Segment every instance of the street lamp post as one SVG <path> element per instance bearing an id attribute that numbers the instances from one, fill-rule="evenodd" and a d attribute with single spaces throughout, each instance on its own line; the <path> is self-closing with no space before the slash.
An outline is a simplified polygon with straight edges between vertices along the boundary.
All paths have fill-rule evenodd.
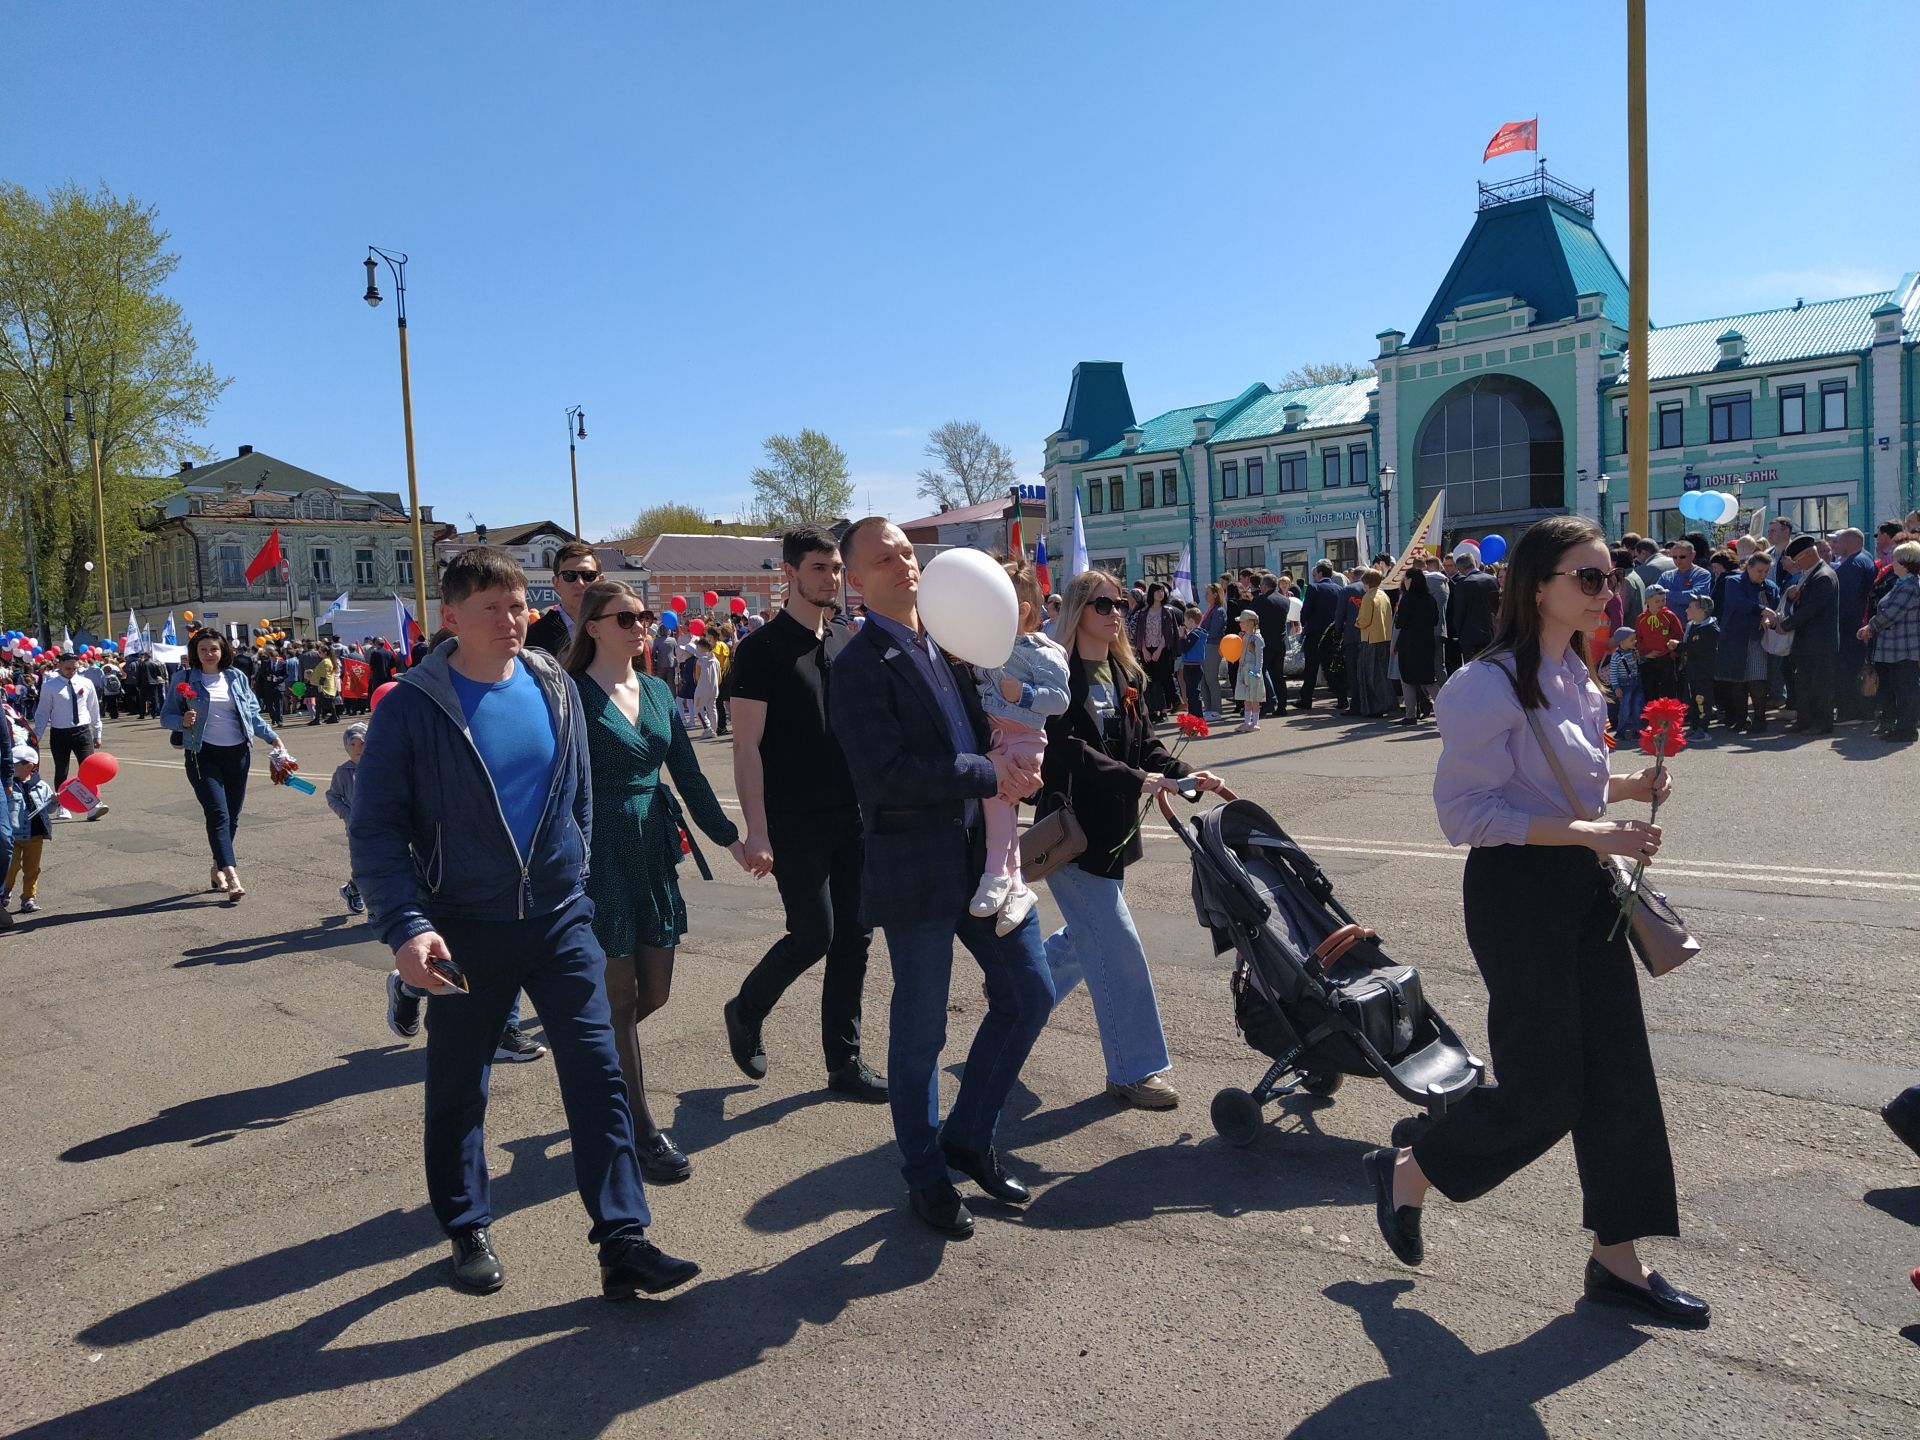
<path id="1" fill-rule="evenodd" d="M 363 298 L 369 307 L 377 307 L 383 300 L 377 286 L 377 256 L 387 264 L 395 284 L 404 430 L 410 514 L 414 549 L 414 581 L 417 614 L 415 618 L 425 632 L 430 632 L 425 577 L 430 558 L 425 551 L 418 494 L 414 439 L 411 410 L 407 320 L 405 306 L 405 268 L 409 260 L 405 253 L 391 254 L 375 246 L 370 246 L 365 263 L 368 283 Z"/>
<path id="2" fill-rule="evenodd" d="M 1596 493 L 1599 522 L 1604 533 L 1608 532 L 1608 521 L 1607 500 L 1611 477 L 1609 472 L 1603 470 L 1598 473 Z"/>
<path id="3" fill-rule="evenodd" d="M 1378 479 L 1372 490 L 1378 513 L 1377 520 L 1380 530 L 1380 542 L 1385 553 L 1393 553 L 1392 537 L 1387 533 L 1388 515 L 1388 497 L 1392 489 L 1397 473 L 1392 465 L 1383 465 L 1378 472 Z M 1365 565 L 1369 563 L 1370 557 L 1361 556 L 1358 563 Z"/>
<path id="4" fill-rule="evenodd" d="M 566 413 L 573 503 L 573 532 L 576 539 L 581 538 L 581 523 L 578 490 L 576 439 L 588 438 L 584 423 L 584 408 L 577 405 L 567 409 Z"/>
<path id="5" fill-rule="evenodd" d="M 97 559 L 101 589 L 102 615 L 102 638 L 109 638 L 112 627 L 112 613 L 106 539 L 101 458 L 96 425 L 97 395 L 93 390 L 68 386 L 64 396 L 64 423 L 70 431 L 75 422 L 73 402 L 76 395 L 82 398 L 86 410 L 87 430 L 93 476 L 96 519 Z"/>

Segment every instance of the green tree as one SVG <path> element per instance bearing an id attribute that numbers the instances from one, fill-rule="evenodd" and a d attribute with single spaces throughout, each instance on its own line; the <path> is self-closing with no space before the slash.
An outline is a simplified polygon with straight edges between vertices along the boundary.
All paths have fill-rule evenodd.
<path id="1" fill-rule="evenodd" d="M 617 541 L 651 537 L 666 533 L 682 534 L 706 532 L 710 527 L 710 519 L 702 509 L 680 502 L 666 502 L 648 507 L 610 539 Z"/>
<path id="2" fill-rule="evenodd" d="M 97 549 L 91 462 L 87 441 L 89 418 L 100 447 L 108 554 L 117 577 L 144 541 L 138 522 L 168 485 L 180 456 L 203 458 L 207 452 L 190 438 L 228 382 L 198 358 L 191 328 L 163 287 L 178 265 L 152 209 L 135 199 L 65 184 L 42 198 L 15 184 L 0 183 L 0 409 L 9 412 L 0 439 L 0 512 L 4 512 L 5 608 L 9 618 L 25 615 L 25 507 L 30 507 L 41 593 L 49 630 L 99 623 L 97 579 L 85 569 Z M 73 427 L 63 420 L 67 388 L 91 392 L 93 399 L 75 398 Z M 117 628 L 109 616 L 102 634 Z"/>
<path id="3" fill-rule="evenodd" d="M 1295 389 L 1344 382 L 1355 379 L 1373 377 L 1376 372 L 1372 364 L 1341 362 L 1313 362 L 1293 368 L 1279 382 L 1277 388 L 1283 390 Z"/>
<path id="4" fill-rule="evenodd" d="M 763 442 L 768 463 L 754 468 L 750 475 L 760 517 L 779 524 L 828 523 L 845 516 L 854 497 L 845 453 L 823 433 L 803 428 L 796 437 L 774 435 Z"/>
<path id="5" fill-rule="evenodd" d="M 977 422 L 952 420 L 930 432 L 925 454 L 941 463 L 939 469 L 922 469 L 918 474 L 917 493 L 945 507 L 955 507 L 976 504 L 998 495 L 1003 496 L 1017 481 L 1012 457 L 1008 448 L 988 436 Z"/>

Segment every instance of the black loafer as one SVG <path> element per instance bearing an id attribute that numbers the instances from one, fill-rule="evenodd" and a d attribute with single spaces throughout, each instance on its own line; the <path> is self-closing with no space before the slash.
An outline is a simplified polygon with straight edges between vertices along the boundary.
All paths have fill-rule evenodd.
<path id="1" fill-rule="evenodd" d="M 911 1210 L 929 1227 L 946 1236 L 958 1239 L 970 1238 L 974 1232 L 973 1217 L 962 1201 L 957 1189 L 950 1183 L 944 1181 L 934 1185 L 909 1190 Z"/>
<path id="2" fill-rule="evenodd" d="M 1881 1116 L 1891 1131 L 1905 1144 L 1920 1155 L 1920 1085 L 1916 1085 L 1903 1092 L 1881 1110 Z"/>
<path id="3" fill-rule="evenodd" d="M 453 1273 L 456 1283 L 461 1287 L 475 1293 L 493 1293 L 504 1286 L 504 1271 L 493 1248 L 487 1227 L 477 1226 L 451 1236 Z"/>
<path id="4" fill-rule="evenodd" d="M 650 1138 L 637 1140 L 636 1147 L 643 1176 L 648 1183 L 671 1184 L 686 1180 L 691 1174 L 691 1161 L 674 1143 L 668 1134 L 663 1131 Z"/>
<path id="5" fill-rule="evenodd" d="M 604 1298 L 617 1302 L 631 1300 L 640 1292 L 656 1295 L 680 1286 L 700 1274 L 701 1268 L 697 1263 L 667 1255 L 647 1239 L 643 1233 L 609 1242 L 601 1251 L 601 1273 Z"/>
<path id="6" fill-rule="evenodd" d="M 739 1069 L 750 1078 L 757 1081 L 764 1079 L 768 1071 L 768 1063 L 758 1026 L 749 1028 L 738 1015 L 739 1001 L 737 997 L 726 1002 L 723 1008 L 723 1018 L 731 1055 Z"/>
<path id="7" fill-rule="evenodd" d="M 973 1180 L 989 1197 L 1007 1204 L 1022 1205 L 1031 1200 L 1031 1192 L 1025 1185 L 1001 1169 L 995 1152 L 991 1147 L 983 1152 L 943 1144 L 940 1148 L 949 1167 Z"/>
<path id="8" fill-rule="evenodd" d="M 827 1083 L 828 1090 L 865 1103 L 883 1104 L 888 1102 L 888 1093 L 885 1079 L 860 1057 L 856 1057 L 829 1073 Z"/>
<path id="9" fill-rule="evenodd" d="M 1406 1265 L 1417 1266 L 1424 1262 L 1424 1245 L 1421 1233 L 1421 1206 L 1393 1206 L 1393 1173 L 1397 1152 L 1390 1148 L 1377 1148 L 1363 1155 L 1363 1165 L 1374 1186 L 1376 1194 L 1376 1217 L 1379 1230 L 1392 1253 Z"/>
<path id="10" fill-rule="evenodd" d="M 1708 1326 L 1711 1314 L 1710 1305 L 1698 1297 L 1675 1289 L 1657 1272 L 1649 1272 L 1649 1287 L 1643 1288 L 1620 1278 L 1590 1257 L 1585 1269 L 1585 1296 L 1594 1302 L 1631 1308 L 1674 1325 L 1696 1328 Z"/>

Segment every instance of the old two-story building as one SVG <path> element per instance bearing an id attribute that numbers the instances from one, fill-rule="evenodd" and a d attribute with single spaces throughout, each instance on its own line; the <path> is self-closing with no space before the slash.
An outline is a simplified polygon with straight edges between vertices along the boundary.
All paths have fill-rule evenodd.
<path id="1" fill-rule="evenodd" d="M 445 535 L 433 544 L 437 568 L 442 572 L 455 556 L 475 546 L 488 545 L 503 549 L 525 570 L 528 578 L 528 601 L 532 608 L 543 611 L 558 602 L 554 573 L 556 551 L 576 538 L 570 530 L 550 520 L 500 525 L 475 524 L 474 529 Z M 600 570 L 605 574 L 617 574 L 638 562 L 614 543 L 594 546 Z"/>
<path id="2" fill-rule="evenodd" d="M 946 507 L 936 513 L 901 522 L 899 527 L 916 546 L 948 547 L 963 546 L 1001 554 L 1008 552 L 1015 505 L 1011 491 L 972 505 Z M 1045 521 L 1044 486 L 1024 484 L 1019 487 L 1018 511 L 1024 541 L 1029 548 L 1042 532 Z"/>
<path id="3" fill-rule="evenodd" d="M 1287 393 L 1256 384 L 1231 401 L 1172 410 L 1137 426 L 1118 363 L 1076 366 L 1062 428 L 1047 439 L 1050 551 L 1065 555 L 1078 495 L 1091 560 L 1141 575 L 1168 573 L 1183 541 L 1192 545 L 1197 581 L 1249 563 L 1297 570 L 1320 554 L 1344 563 L 1360 518 L 1396 552 L 1437 495 L 1445 491 L 1445 536 L 1500 534 L 1510 541 L 1542 515 L 1576 512 L 1602 520 L 1616 536 L 1626 525 L 1627 281 L 1594 228 L 1595 198 L 1538 170 L 1516 181 L 1480 186 L 1474 223 L 1416 327 L 1381 331 L 1374 379 Z M 1679 533 L 1678 499 L 1689 488 L 1732 488 L 1741 498 L 1741 527 L 1761 508 L 1815 532 L 1873 524 L 1919 505 L 1920 277 L 1907 275 L 1888 291 L 1656 327 L 1649 333 L 1651 526 L 1661 536 Z"/>
<path id="4" fill-rule="evenodd" d="M 319 616 L 344 591 L 359 610 L 391 614 L 391 593 L 411 597 L 417 560 L 410 518 L 399 493 L 358 490 L 244 445 L 234 456 L 207 464 L 185 463 L 173 478 L 179 489 L 164 497 L 144 526 L 147 543 L 113 574 L 113 634 L 124 633 L 126 606 L 157 636 L 170 613 L 184 635 L 186 611 L 245 640 L 260 629 L 283 628 L 300 635 L 311 634 Z M 247 584 L 245 569 L 277 528 L 286 570 Z M 421 521 L 430 545 L 434 527 L 430 506 L 421 506 Z M 437 596 L 437 578 L 430 568 L 426 578 L 430 598 Z"/>

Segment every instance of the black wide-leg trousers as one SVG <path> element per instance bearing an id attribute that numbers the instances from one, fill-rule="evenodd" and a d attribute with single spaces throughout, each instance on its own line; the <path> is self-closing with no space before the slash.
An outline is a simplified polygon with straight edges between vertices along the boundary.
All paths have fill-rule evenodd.
<path id="1" fill-rule="evenodd" d="M 1473 848 L 1464 873 L 1465 921 L 1470 947 L 1488 989 L 1488 1040 L 1497 1086 L 1472 1092 L 1415 1142 L 1414 1157 L 1430 1182 L 1452 1201 L 1467 1201 L 1483 1196 L 1571 1133 L 1584 1200 L 1583 1223 L 1604 1246 L 1678 1231 L 1675 1178 L 1626 929 L 1609 939 L 1618 912 L 1594 852 L 1583 847 L 1495 846 Z"/>

